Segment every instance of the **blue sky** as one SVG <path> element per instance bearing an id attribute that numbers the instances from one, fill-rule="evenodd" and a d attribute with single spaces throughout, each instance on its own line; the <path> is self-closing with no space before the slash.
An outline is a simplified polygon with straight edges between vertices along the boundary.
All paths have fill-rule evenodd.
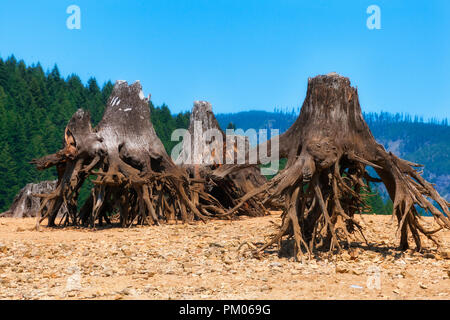
<path id="1" fill-rule="evenodd" d="M 363 111 L 406 112 L 431 117 L 448 117 L 450 106 L 450 0 L 417 1 L 395 0 L 346 1 L 240 0 L 198 0 L 118 1 L 50 0 L 44 1 L 2 0 L 0 7 L 0 57 L 5 58 L 12 54 L 30 64 L 40 61 L 44 69 L 51 69 L 56 62 L 63 75 L 78 74 L 85 83 L 92 75 L 101 83 L 108 80 L 141 80 L 145 93 L 151 93 L 153 102 L 158 105 L 166 102 L 174 113 L 191 109 L 194 100 L 207 100 L 211 102 L 216 113 L 255 109 L 272 111 L 275 107 L 290 108 L 300 106 L 305 98 L 307 78 L 334 71 L 349 77 L 358 90 Z M 81 30 L 69 30 L 66 26 L 66 8 L 73 3 L 81 8 Z M 381 30 L 370 30 L 366 27 L 367 7 L 374 4 L 381 8 Z"/>

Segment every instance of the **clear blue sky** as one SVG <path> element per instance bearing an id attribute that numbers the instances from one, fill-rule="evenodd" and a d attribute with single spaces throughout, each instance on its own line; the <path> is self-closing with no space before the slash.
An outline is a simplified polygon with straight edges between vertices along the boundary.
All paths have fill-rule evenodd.
<path id="1" fill-rule="evenodd" d="M 275 107 L 297 107 L 303 102 L 308 77 L 335 71 L 350 78 L 353 85 L 358 86 L 363 112 L 377 111 L 404 112 L 431 117 L 449 117 L 450 106 L 450 0 L 415 1 L 397 0 L 321 1 L 267 0 L 204 0 L 112 1 L 62 0 L 46 1 L 2 0 L 0 7 L 0 57 L 5 58 L 12 54 L 30 64 L 40 61 L 44 69 L 51 69 L 56 62 L 63 75 L 78 74 L 85 83 L 90 76 L 95 76 L 100 84 L 108 80 L 141 80 L 145 93 L 151 93 L 153 102 L 158 105 L 166 102 L 174 113 L 191 108 L 194 100 L 203 99 L 211 102 L 215 112 L 233 112 L 252 109 L 271 110 Z M 70 30 L 66 28 L 67 8 L 72 3 L 81 8 L 81 30 Z M 381 10 L 381 30 L 369 30 L 366 26 L 367 6 L 377 4 Z"/>

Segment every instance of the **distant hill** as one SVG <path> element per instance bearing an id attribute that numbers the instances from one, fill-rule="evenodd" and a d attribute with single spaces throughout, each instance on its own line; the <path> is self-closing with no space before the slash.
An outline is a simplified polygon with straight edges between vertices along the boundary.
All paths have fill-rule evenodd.
<path id="1" fill-rule="evenodd" d="M 450 200 L 450 127 L 447 120 L 442 121 L 432 120 L 425 122 L 420 118 L 407 115 L 384 113 L 364 114 L 365 119 L 377 141 L 388 150 L 404 159 L 425 165 L 424 177 L 436 185 L 437 190 L 448 200 Z M 226 128 L 230 122 L 234 124 L 236 128 L 246 130 L 250 128 L 259 129 L 277 128 L 281 133 L 287 130 L 294 122 L 299 114 L 294 113 L 255 111 L 247 111 L 238 113 L 224 114 L 218 114 L 217 118 L 222 128 Z"/>

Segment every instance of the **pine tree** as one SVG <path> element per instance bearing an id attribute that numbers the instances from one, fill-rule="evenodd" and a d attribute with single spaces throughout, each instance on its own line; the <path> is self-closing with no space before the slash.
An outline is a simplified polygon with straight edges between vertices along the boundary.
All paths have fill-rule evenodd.
<path id="1" fill-rule="evenodd" d="M 236 129 L 236 127 L 234 123 L 232 122 L 230 122 L 227 126 L 226 130 L 227 129 L 237 130 Z"/>
<path id="2" fill-rule="evenodd" d="M 6 142 L 0 141 L 0 177 L 2 177 L 0 180 L 0 212 L 7 210 L 13 198 L 19 189 L 18 184 L 18 179 L 16 163 L 11 155 L 11 151 L 9 146 Z"/>

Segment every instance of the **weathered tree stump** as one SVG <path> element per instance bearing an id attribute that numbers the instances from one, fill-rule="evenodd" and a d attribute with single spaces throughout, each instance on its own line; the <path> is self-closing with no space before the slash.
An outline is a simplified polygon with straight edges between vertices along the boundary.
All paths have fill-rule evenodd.
<path id="1" fill-rule="evenodd" d="M 284 170 L 265 185 L 246 195 L 231 212 L 238 209 L 245 201 L 257 194 L 265 194 L 265 201 L 284 194 L 286 200 L 281 229 L 270 241 L 260 248 L 258 252 L 277 242 L 281 245 L 282 236 L 293 237 L 295 244 L 295 255 L 298 259 L 302 258 L 303 247 L 310 256 L 315 247 L 325 247 L 332 251 L 335 247 L 339 251 L 344 243 L 349 246 L 348 234 L 356 230 L 361 231 L 361 227 L 353 217 L 365 207 L 363 192 L 368 186 L 368 182 L 381 182 L 385 185 L 394 204 L 393 215 L 397 218 L 401 249 L 408 249 L 408 235 L 412 234 L 417 250 L 422 250 L 421 233 L 438 244 L 433 234 L 443 228 L 450 228 L 449 211 L 449 203 L 439 195 L 431 184 L 425 180 L 415 168 L 421 166 L 399 158 L 386 150 L 376 142 L 363 118 L 356 89 L 351 86 L 348 78 L 333 73 L 308 80 L 307 94 L 298 118 L 291 128 L 279 137 L 280 157 L 287 158 L 288 162 Z M 431 213 L 440 227 L 435 230 L 427 230 L 422 226 L 416 205 Z M 366 165 L 374 168 L 381 179 L 371 177 L 366 170 Z M 269 141 L 258 147 L 266 148 L 273 142 Z"/>
<path id="2" fill-rule="evenodd" d="M 57 182 L 56 180 L 52 181 L 44 181 L 37 183 L 30 183 L 20 190 L 18 194 L 15 197 L 11 206 L 9 210 L 4 212 L 0 216 L 7 217 L 19 218 L 30 217 L 36 217 L 40 207 L 41 203 L 41 198 L 33 195 L 40 194 L 51 193 L 56 188 Z M 62 205 L 57 215 L 61 216 L 67 213 L 67 209 L 65 205 Z"/>
<path id="3" fill-rule="evenodd" d="M 188 176 L 185 170 L 176 166 L 166 152 L 150 121 L 150 110 L 139 81 L 130 86 L 125 81 L 117 81 L 108 100 L 103 118 L 94 130 L 91 125 L 89 113 L 80 109 L 72 117 L 65 131 L 64 146 L 59 152 L 33 161 L 39 170 L 57 166 L 59 176 L 57 186 L 54 192 L 46 195 L 41 195 L 44 199 L 40 209 L 39 223 L 47 217 L 49 226 L 55 226 L 54 217 L 63 203 L 67 203 L 68 213 L 65 223 L 73 225 L 81 223 L 94 227 L 97 219 L 113 211 L 119 211 L 122 226 L 128 226 L 137 223 L 157 224 L 178 219 L 188 223 L 194 219 L 207 220 L 208 209 L 200 212 L 192 199 Z M 90 197 L 77 214 L 77 201 L 80 188 L 89 176 L 96 176 Z"/>
<path id="4" fill-rule="evenodd" d="M 184 137 L 182 150 L 176 162 L 182 165 L 189 173 L 192 180 L 203 179 L 204 183 L 194 183 L 194 188 L 202 191 L 200 202 L 208 207 L 212 197 L 217 200 L 212 202 L 217 206 L 227 210 L 237 205 L 237 200 L 252 190 L 264 184 L 267 180 L 261 175 L 260 170 L 256 165 L 250 165 L 244 158 L 241 165 L 238 159 L 238 148 L 241 147 L 243 156 L 249 148 L 248 138 L 244 136 L 227 136 L 220 127 L 212 110 L 211 103 L 204 101 L 196 101 L 192 110 L 187 136 Z M 239 215 L 262 216 L 268 212 L 256 197 L 249 200 L 234 213 Z M 225 211 L 218 214 L 224 216 Z"/>

